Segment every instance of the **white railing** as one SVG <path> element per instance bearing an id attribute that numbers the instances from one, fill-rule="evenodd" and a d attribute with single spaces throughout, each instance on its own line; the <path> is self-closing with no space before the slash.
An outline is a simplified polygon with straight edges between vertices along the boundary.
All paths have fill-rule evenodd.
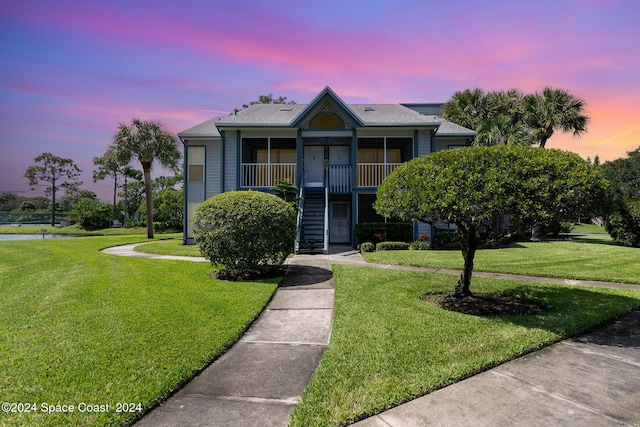
<path id="1" fill-rule="evenodd" d="M 328 254 L 329 240 L 329 188 L 325 186 L 325 200 L 324 223 L 324 239 L 323 252 L 326 256 Z"/>
<path id="2" fill-rule="evenodd" d="M 328 181 L 329 191 L 332 193 L 351 193 L 351 165 L 328 165 Z"/>
<path id="3" fill-rule="evenodd" d="M 299 190 L 298 201 L 298 212 L 297 221 L 296 238 L 294 246 L 294 254 L 298 254 L 300 249 L 300 245 L 302 226 L 302 222 L 304 210 L 303 186 L 301 186 Z"/>
<path id="4" fill-rule="evenodd" d="M 358 163 L 358 187 L 376 187 L 380 185 L 385 178 L 395 170 L 402 163 Z"/>
<path id="5" fill-rule="evenodd" d="M 268 164 L 256 163 L 243 163 L 241 166 L 242 170 L 241 181 L 241 187 L 266 187 L 275 186 L 279 180 L 287 179 L 294 184 L 296 183 L 296 173 L 297 165 L 294 163 Z"/>

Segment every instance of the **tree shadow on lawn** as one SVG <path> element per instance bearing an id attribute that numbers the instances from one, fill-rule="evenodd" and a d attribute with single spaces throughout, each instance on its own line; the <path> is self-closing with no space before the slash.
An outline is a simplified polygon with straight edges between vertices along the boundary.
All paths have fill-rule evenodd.
<path id="1" fill-rule="evenodd" d="M 522 285 L 505 289 L 498 293 L 477 293 L 473 296 L 461 299 L 442 293 L 431 293 L 423 295 L 421 299 L 443 309 L 481 317 L 492 318 L 499 322 L 506 322 L 529 328 L 543 329 L 563 337 L 568 337 L 601 326 L 603 322 L 612 322 L 611 317 L 630 316 L 631 320 L 623 323 L 624 327 L 619 326 L 612 329 L 609 333 L 626 338 L 618 340 L 622 346 L 640 347 L 640 299 L 622 295 L 606 294 L 582 288 L 571 288 L 555 286 L 534 286 Z M 605 341 L 617 342 L 607 334 L 601 334 L 590 339 Z"/>

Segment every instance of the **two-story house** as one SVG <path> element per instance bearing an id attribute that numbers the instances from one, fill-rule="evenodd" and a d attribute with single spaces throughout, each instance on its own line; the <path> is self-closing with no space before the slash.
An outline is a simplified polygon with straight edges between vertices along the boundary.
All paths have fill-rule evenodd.
<path id="1" fill-rule="evenodd" d="M 372 207 L 378 186 L 397 166 L 413 158 L 440 150 L 469 145 L 476 132 L 439 118 L 440 104 L 347 104 L 327 86 L 308 104 L 255 104 L 232 115 L 216 117 L 177 134 L 184 145 L 185 179 L 185 242 L 193 243 L 192 220 L 195 209 L 206 199 L 222 192 L 247 189 L 268 190 L 286 178 L 299 187 L 303 197 L 299 219 L 299 236 L 295 251 L 326 252 L 329 244 L 356 245 L 355 224 L 382 220 Z M 432 233 L 430 225 L 415 223 L 414 236 Z"/>

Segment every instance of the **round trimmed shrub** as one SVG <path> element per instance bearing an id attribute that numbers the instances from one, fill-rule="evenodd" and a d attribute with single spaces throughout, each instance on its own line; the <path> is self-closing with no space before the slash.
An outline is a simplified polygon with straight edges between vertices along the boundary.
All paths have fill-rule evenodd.
<path id="1" fill-rule="evenodd" d="M 194 237 L 203 255 L 211 261 L 212 265 L 220 265 L 224 268 L 218 272 L 218 278 L 239 279 L 265 277 L 280 273 L 285 260 L 292 251 L 296 235 L 296 212 L 290 205 L 274 195 L 255 191 L 235 191 L 220 194 L 212 197 L 203 202 L 194 213 L 193 223 Z"/>
<path id="2" fill-rule="evenodd" d="M 360 245 L 361 252 L 373 252 L 375 249 L 375 245 L 371 242 L 365 242 Z"/>

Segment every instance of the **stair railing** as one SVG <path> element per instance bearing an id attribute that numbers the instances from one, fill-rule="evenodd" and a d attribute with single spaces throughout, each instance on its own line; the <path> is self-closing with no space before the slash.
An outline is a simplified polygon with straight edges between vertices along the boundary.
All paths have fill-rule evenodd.
<path id="1" fill-rule="evenodd" d="M 294 246 L 294 254 L 298 254 L 300 250 L 300 244 L 302 228 L 302 224 L 304 207 L 303 186 L 301 186 L 299 190 L 297 223 L 296 238 Z"/>
<path id="2" fill-rule="evenodd" d="M 323 252 L 325 255 L 328 254 L 329 238 L 329 189 L 327 185 L 325 185 L 325 201 L 324 224 L 324 243 Z"/>

